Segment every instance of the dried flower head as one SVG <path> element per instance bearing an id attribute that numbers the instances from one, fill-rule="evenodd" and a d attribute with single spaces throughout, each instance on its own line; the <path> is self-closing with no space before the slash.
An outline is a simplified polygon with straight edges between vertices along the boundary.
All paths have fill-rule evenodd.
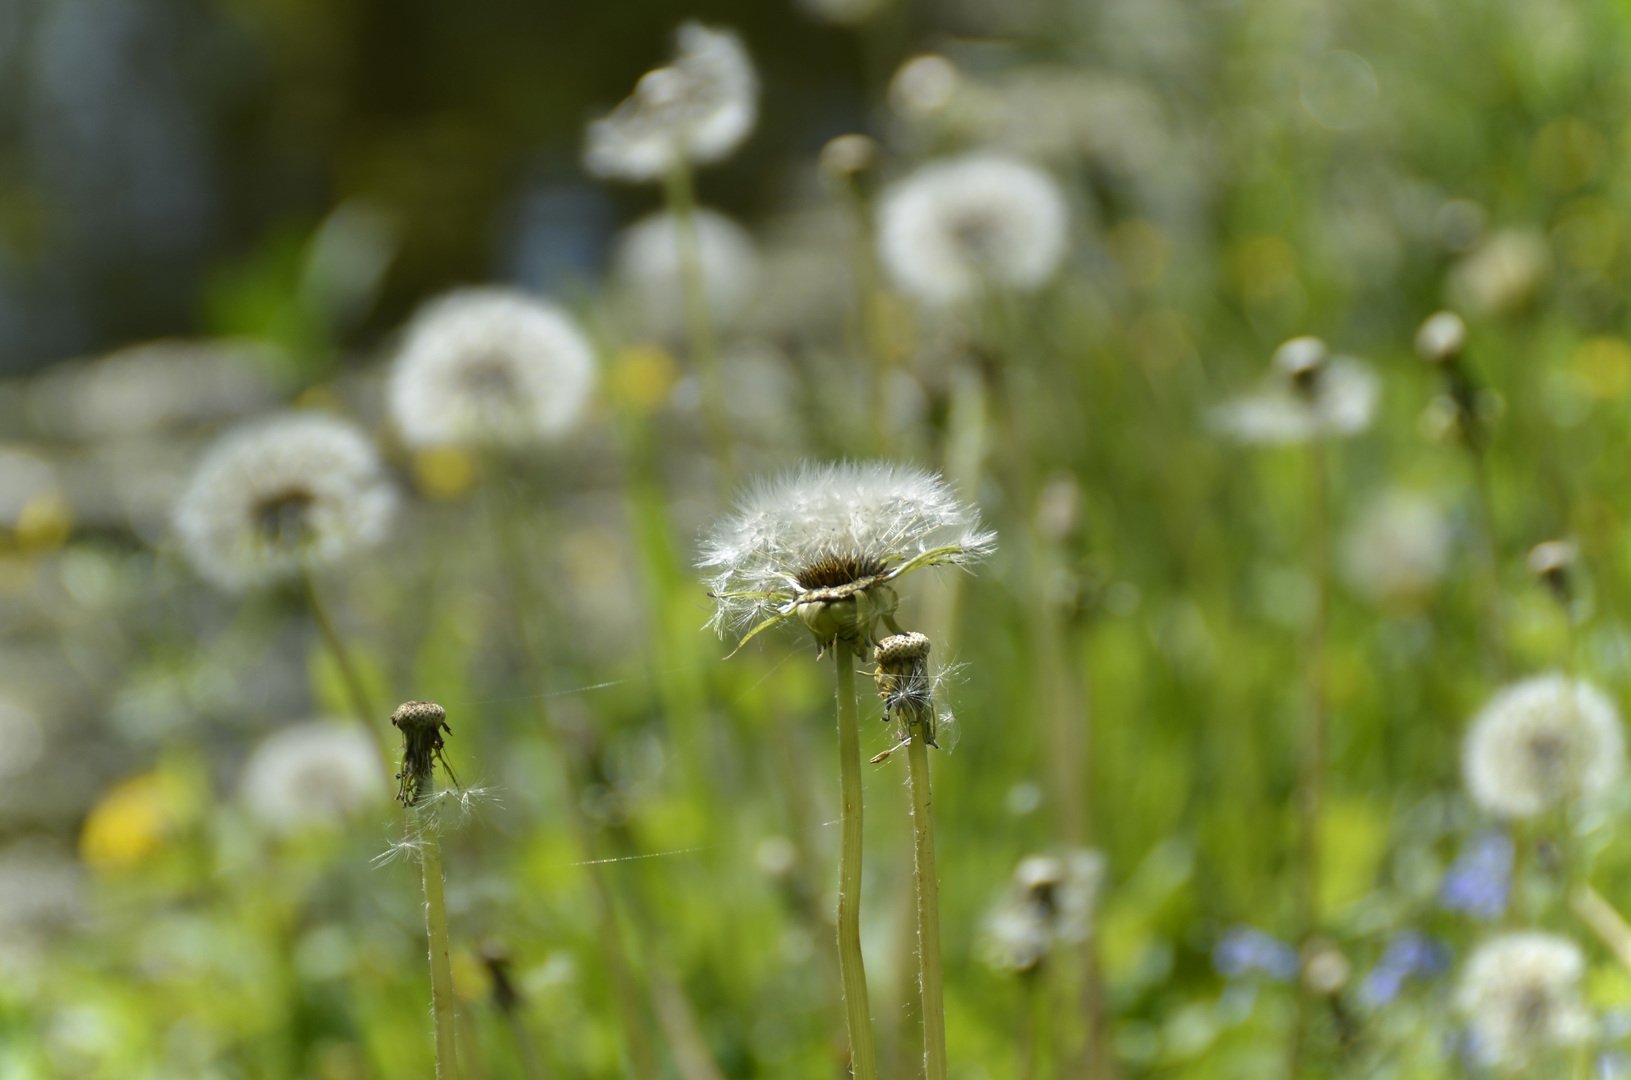
<path id="1" fill-rule="evenodd" d="M 899 744 L 903 745 L 917 732 L 922 732 L 926 745 L 938 748 L 937 734 L 942 718 L 937 712 L 934 698 L 935 680 L 929 669 L 930 639 L 922 633 L 906 632 L 885 637 L 877 643 L 874 656 L 876 663 L 874 677 L 878 692 L 884 703 L 884 719 L 896 723 Z M 871 759 L 875 764 L 886 760 L 893 751 L 887 751 Z"/>
<path id="2" fill-rule="evenodd" d="M 669 65 L 647 72 L 639 81 L 633 94 L 607 115 L 589 124 L 584 160 L 586 169 L 595 176 L 636 182 L 660 179 L 679 162 L 702 164 L 720 161 L 741 143 L 757 119 L 757 76 L 737 34 L 688 21 L 677 30 L 675 59 Z"/>
<path id="3" fill-rule="evenodd" d="M 1287 444 L 1355 434 L 1367 428 L 1373 418 L 1378 394 L 1377 380 L 1369 368 L 1356 359 L 1330 355 L 1323 342 L 1311 337 L 1300 337 L 1286 342 L 1274 353 L 1271 372 L 1265 384 L 1254 392 L 1226 403 L 1210 412 L 1213 429 L 1244 443 Z"/>
<path id="4" fill-rule="evenodd" d="M 1594 685 L 1555 673 L 1531 677 L 1500 690 L 1476 716 L 1464 740 L 1462 765 L 1465 782 L 1473 799 L 1487 811 L 1501 818 L 1528 818 L 1578 798 L 1603 792 L 1622 775 L 1624 767 L 1624 737 L 1618 711 L 1606 695 Z"/>
<path id="5" fill-rule="evenodd" d="M 1542 932 L 1526 931 L 1503 934 L 1484 943 L 1469 957 L 1459 984 L 1456 1002 L 1469 1021 L 1473 1054 L 1483 1064 L 1507 1068 L 1527 1066 L 1542 1051 L 1571 1046 L 1588 1037 L 1592 1029 L 1591 1017 L 1581 1000 L 1580 985 L 1586 966 L 1580 949 L 1566 938 Z"/>
<path id="6" fill-rule="evenodd" d="M 223 435 L 205 454 L 174 510 L 175 527 L 186 555 L 201 575 L 223 589 L 239 590 L 293 577 L 303 568 L 334 564 L 383 540 L 396 510 L 397 497 L 371 441 L 353 425 L 328 415 L 305 413 L 282 415 L 252 423 Z"/>
<path id="7" fill-rule="evenodd" d="M 399 782 L 398 799 L 405 806 L 413 807 L 422 804 L 435 792 L 434 769 L 438 761 L 456 786 L 457 781 L 443 753 L 445 747 L 442 732 L 452 733 L 442 706 L 429 701 L 409 701 L 398 706 L 389 720 L 403 734 L 403 754 L 401 768 L 395 777 Z"/>
<path id="8" fill-rule="evenodd" d="M 597 379 L 593 350 L 583 333 L 565 313 L 548 303 L 516 291 L 494 288 L 459 290 L 428 303 L 414 316 L 393 368 L 388 389 L 389 406 L 398 430 L 409 445 L 521 446 L 559 437 L 582 417 Z"/>
<path id="9" fill-rule="evenodd" d="M 677 337 L 684 331 L 685 321 L 682 251 L 679 224 L 673 213 L 659 212 L 630 225 L 617 239 L 612 256 L 612 274 L 630 301 L 645 331 L 659 338 Z M 716 325 L 727 325 L 743 312 L 760 276 L 760 259 L 753 239 L 746 229 L 720 213 L 700 208 L 693 212 L 697 260 L 710 319 Z"/>
<path id="10" fill-rule="evenodd" d="M 944 306 L 971 299 L 988 289 L 1026 291 L 1040 287 L 1054 274 L 1065 256 L 1070 216 L 1063 196 L 1050 175 L 1017 159 L 988 154 L 979 154 L 929 164 L 887 188 L 880 199 L 878 215 L 878 244 L 881 261 L 896 285 L 921 302 Z"/>
<path id="11" fill-rule="evenodd" d="M 711 625 L 721 632 L 736 631 L 744 643 L 769 626 L 797 615 L 812 632 L 823 650 L 839 643 L 862 657 L 874 644 L 878 623 L 892 624 L 897 598 L 892 582 L 916 569 L 941 564 L 966 565 L 986 556 L 995 546 L 995 534 L 980 530 L 977 511 L 959 501 L 940 477 L 916 468 L 877 463 L 843 463 L 806 466 L 755 487 L 705 541 L 700 568 L 712 571 L 707 581 L 717 606 Z"/>
<path id="12" fill-rule="evenodd" d="M 240 783 L 240 796 L 252 817 L 269 832 L 283 836 L 314 827 L 337 825 L 383 796 L 385 790 L 378 750 L 367 733 L 357 727 L 319 721 L 297 724 L 279 730 L 259 744 L 246 762 Z"/>

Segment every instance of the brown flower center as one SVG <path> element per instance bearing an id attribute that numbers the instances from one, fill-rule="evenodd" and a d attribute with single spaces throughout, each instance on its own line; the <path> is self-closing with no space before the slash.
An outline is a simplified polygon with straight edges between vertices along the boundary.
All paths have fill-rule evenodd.
<path id="1" fill-rule="evenodd" d="M 251 509 L 251 516 L 257 533 L 272 544 L 297 543 L 305 538 L 310 529 L 309 513 L 315 501 L 315 495 L 307 489 L 297 487 L 275 492 L 258 500 Z"/>
<path id="2" fill-rule="evenodd" d="M 795 575 L 795 579 L 802 588 L 809 590 L 837 588 L 880 575 L 887 569 L 882 560 L 864 556 L 847 554 L 824 556 L 803 568 Z"/>

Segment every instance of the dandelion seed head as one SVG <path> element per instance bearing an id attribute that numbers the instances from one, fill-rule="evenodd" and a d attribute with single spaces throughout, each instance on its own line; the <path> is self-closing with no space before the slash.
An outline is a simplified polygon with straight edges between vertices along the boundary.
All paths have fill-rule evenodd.
<path id="1" fill-rule="evenodd" d="M 727 157 L 751 131 L 757 118 L 758 79 L 740 38 L 733 32 L 688 21 L 677 30 L 675 58 L 670 64 L 647 73 L 638 81 L 634 93 L 608 114 L 588 126 L 584 161 L 587 171 L 598 177 L 636 182 L 660 179 L 677 163 L 707 164 Z"/>
<path id="2" fill-rule="evenodd" d="M 1449 299 L 1454 306 L 1475 315 L 1494 316 L 1508 314 L 1522 308 L 1532 300 L 1551 271 L 1551 253 L 1544 235 L 1537 230 L 1526 228 L 1510 228 L 1494 232 L 1475 249 L 1461 259 L 1451 271 L 1446 289 Z"/>
<path id="3" fill-rule="evenodd" d="M 1017 159 L 987 153 L 930 163 L 889 187 L 881 196 L 878 213 L 878 250 L 885 269 L 900 288 L 922 303 L 943 306 L 969 300 L 988 288 L 1031 291 L 1046 283 L 1065 258 L 1070 212 L 1056 182 L 1044 172 Z"/>
<path id="4" fill-rule="evenodd" d="M 957 499 L 943 479 L 921 469 L 881 463 L 841 463 L 807 466 L 757 485 L 705 540 L 699 565 L 718 604 L 711 623 L 720 633 L 752 631 L 769 618 L 799 615 L 824 646 L 838 640 L 870 649 L 874 622 L 894 610 L 893 580 L 909 570 L 929 565 L 973 563 L 993 551 L 996 535 L 980 529 L 977 511 Z"/>
<path id="5" fill-rule="evenodd" d="M 684 333 L 685 321 L 682 250 L 679 220 L 671 213 L 659 211 L 631 225 L 617 238 L 612 255 L 612 275 L 629 299 L 645 330 L 657 338 L 674 338 Z M 728 325 L 742 314 L 760 277 L 761 259 L 751 234 L 728 216 L 700 207 L 692 213 L 696 244 L 696 255 L 709 315 L 716 325 Z"/>
<path id="6" fill-rule="evenodd" d="M 1092 849 L 1078 849 L 1062 854 L 1029 855 L 1017 865 L 1008 890 L 986 919 L 984 952 L 988 963 L 1001 970 L 1026 971 L 1036 967 L 1050 950 L 1061 945 L 1081 944 L 1092 935 L 1104 871 L 1104 856 Z"/>
<path id="7" fill-rule="evenodd" d="M 258 744 L 245 765 L 239 786 L 241 798 L 250 815 L 271 834 L 288 835 L 315 827 L 338 825 L 355 813 L 382 800 L 386 792 L 378 751 L 368 734 L 359 728 L 318 721 L 284 727 Z"/>
<path id="8" fill-rule="evenodd" d="M 985 962 L 999 972 L 1020 974 L 1036 969 L 1046 957 L 1051 943 L 1048 927 L 1040 912 L 1033 908 L 1003 903 L 991 911 L 984 922 L 979 942 L 979 952 Z"/>
<path id="9" fill-rule="evenodd" d="M 1570 1046 L 1590 1036 L 1593 1022 L 1579 995 L 1585 967 L 1583 954 L 1571 940 L 1549 933 L 1522 931 L 1500 935 L 1479 946 L 1467 960 L 1457 991 L 1456 1003 L 1468 1020 L 1475 1056 L 1484 1064 L 1501 1067 L 1521 1067 L 1544 1049 Z"/>
<path id="10" fill-rule="evenodd" d="M 484 288 L 457 291 L 430 302 L 412 320 L 392 371 L 388 388 L 389 409 L 404 441 L 413 446 L 518 447 L 558 438 L 568 432 L 584 415 L 597 378 L 593 350 L 583 333 L 563 311 L 541 300 L 508 289 Z"/>
<path id="11" fill-rule="evenodd" d="M 1448 516 L 1433 499 L 1407 490 L 1391 490 L 1372 500 L 1343 541 L 1341 554 L 1344 577 L 1356 592 L 1376 603 L 1386 605 L 1407 605 L 1419 602 L 1430 593 L 1448 568 L 1454 538 Z"/>
<path id="12" fill-rule="evenodd" d="M 1208 416 L 1213 430 L 1241 442 L 1268 445 L 1308 442 L 1316 438 L 1350 436 L 1368 428 L 1374 416 L 1379 390 L 1376 377 L 1369 367 L 1354 358 L 1330 355 L 1320 340 L 1306 336 L 1288 341 L 1274 353 L 1270 376 L 1258 390 L 1215 407 Z"/>
<path id="13" fill-rule="evenodd" d="M 1451 311 L 1440 311 L 1432 315 L 1421 324 L 1414 338 L 1414 346 L 1418 356 L 1427 363 L 1436 365 L 1445 364 L 1457 358 L 1464 350 L 1467 330 L 1464 322 L 1459 315 Z"/>
<path id="14" fill-rule="evenodd" d="M 1554 673 L 1531 677 L 1498 691 L 1475 717 L 1463 744 L 1463 776 L 1472 799 L 1488 812 L 1502 818 L 1528 818 L 1575 799 L 1601 793 L 1621 777 L 1624 769 L 1624 737 L 1619 713 L 1608 697 L 1593 685 Z"/>
<path id="15" fill-rule="evenodd" d="M 319 413 L 294 413 L 254 422 L 225 434 L 207 450 L 174 509 L 174 525 L 186 557 L 203 577 L 225 590 L 238 591 L 292 577 L 303 567 L 335 564 L 384 540 L 399 501 L 372 443 L 354 424 Z"/>

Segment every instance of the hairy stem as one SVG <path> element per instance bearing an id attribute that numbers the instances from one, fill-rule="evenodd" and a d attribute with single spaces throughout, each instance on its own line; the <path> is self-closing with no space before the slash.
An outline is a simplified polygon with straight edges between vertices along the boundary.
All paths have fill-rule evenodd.
<path id="1" fill-rule="evenodd" d="M 925 1071 L 925 1080 L 946 1080 L 947 1064 L 940 938 L 939 896 L 932 810 L 932 793 L 925 731 L 914 724 L 908 749 L 909 785 L 911 790 L 914 851 L 914 871 Z"/>
<path id="2" fill-rule="evenodd" d="M 855 1080 L 876 1080 L 876 1053 L 861 943 L 859 914 L 862 880 L 863 806 L 858 714 L 853 659 L 842 647 L 834 647 L 840 767 L 841 815 L 841 844 L 837 922 L 838 953 L 851 1055 L 851 1070 Z"/>
<path id="3" fill-rule="evenodd" d="M 444 895 L 444 884 L 437 813 L 432 794 L 428 805 L 416 806 L 410 810 L 409 836 L 417 851 L 421 862 L 432 991 L 432 1009 L 434 1021 L 437 1080 L 457 1080 L 461 1076 L 456 1049 L 453 987 L 450 960 L 449 930 Z"/>

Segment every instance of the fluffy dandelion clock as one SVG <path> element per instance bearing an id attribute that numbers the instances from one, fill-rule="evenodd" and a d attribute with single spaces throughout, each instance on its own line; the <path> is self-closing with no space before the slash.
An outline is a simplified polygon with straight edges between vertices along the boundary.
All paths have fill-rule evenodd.
<path id="1" fill-rule="evenodd" d="M 1358 593 L 1379 604 L 1409 606 L 1419 602 L 1431 592 L 1449 565 L 1454 538 L 1450 521 L 1438 504 L 1426 496 L 1404 490 L 1391 490 L 1373 501 L 1344 540 L 1341 551 L 1344 575 Z"/>
<path id="2" fill-rule="evenodd" d="M 390 376 L 388 399 L 392 417 L 405 442 L 414 446 L 458 445 L 519 447 L 559 437 L 572 428 L 585 412 L 597 378 L 593 351 L 585 335 L 564 312 L 550 304 L 516 291 L 489 288 L 457 291 L 427 304 L 412 320 Z"/>
<path id="3" fill-rule="evenodd" d="M 1579 995 L 1585 965 L 1581 950 L 1570 940 L 1546 933 L 1528 931 L 1503 934 L 1482 944 L 1467 960 L 1457 992 L 1457 1004 L 1468 1020 L 1473 1056 L 1486 1065 L 1509 1068 L 1525 1066 L 1544 1051 L 1575 1045 L 1591 1035 L 1592 1020 Z"/>
<path id="4" fill-rule="evenodd" d="M 363 728 L 313 721 L 288 727 L 268 737 L 255 749 L 244 768 L 240 788 L 241 798 L 254 819 L 272 834 L 287 835 L 310 828 L 337 825 L 356 812 L 384 799 L 386 790 L 377 747 Z"/>
<path id="5" fill-rule="evenodd" d="M 930 305 L 948 305 L 974 298 L 984 289 L 1035 290 L 1055 274 L 1067 250 L 1069 215 L 1065 200 L 1054 180 L 1043 171 L 1013 158 L 981 154 L 929 164 L 891 186 L 882 194 L 878 214 L 878 242 L 881 261 L 896 285 L 917 299 Z"/>
<path id="6" fill-rule="evenodd" d="M 1471 797 L 1485 810 L 1501 818 L 1528 818 L 1581 797 L 1601 793 L 1621 777 L 1624 769 L 1624 738 L 1619 712 L 1604 693 L 1590 684 L 1554 673 L 1532 677 L 1500 690 L 1476 716 L 1463 744 L 1463 775 Z"/>
<path id="7" fill-rule="evenodd" d="M 639 182 L 660 179 L 679 163 L 707 164 L 725 158 L 746 138 L 757 118 L 757 76 L 737 34 L 688 21 L 677 31 L 675 59 L 667 66 L 650 71 L 640 79 L 632 95 L 588 128 L 584 162 L 588 172 L 599 177 Z"/>
<path id="8" fill-rule="evenodd" d="M 1260 389 L 1215 408 L 1209 416 L 1214 430 L 1243 442 L 1263 444 L 1287 444 L 1308 442 L 1314 439 L 1355 435 L 1369 426 L 1374 416 L 1378 395 L 1378 382 L 1371 370 L 1357 359 L 1331 355 L 1324 343 L 1310 336 L 1289 340 L 1276 351 L 1269 376 Z"/>
<path id="9" fill-rule="evenodd" d="M 743 633 L 744 642 L 768 626 L 796 615 L 812 630 L 823 649 L 840 642 L 861 656 L 874 643 L 878 621 L 892 626 L 897 599 L 892 582 L 924 566 L 971 563 L 991 553 L 996 535 L 980 528 L 977 511 L 959 501 L 940 477 L 916 468 L 877 463 L 847 463 L 807 466 L 755 487 L 706 540 L 700 567 L 713 572 L 707 581 L 718 606 L 711 625 Z"/>
<path id="10" fill-rule="evenodd" d="M 671 213 L 659 212 L 634 223 L 620 235 L 613 250 L 612 273 L 649 332 L 659 337 L 675 336 L 683 330 L 685 318 L 682 247 L 678 219 Z M 692 216 L 703 293 L 711 319 L 716 324 L 728 324 L 742 312 L 760 275 L 760 260 L 752 236 L 737 223 L 717 212 L 699 208 Z"/>
<path id="11" fill-rule="evenodd" d="M 252 423 L 223 435 L 206 453 L 174 509 L 174 523 L 185 554 L 200 574 L 221 588 L 236 591 L 296 576 L 304 568 L 334 564 L 383 540 L 398 502 L 373 443 L 354 425 L 329 415 L 296 413 L 282 415 Z"/>

